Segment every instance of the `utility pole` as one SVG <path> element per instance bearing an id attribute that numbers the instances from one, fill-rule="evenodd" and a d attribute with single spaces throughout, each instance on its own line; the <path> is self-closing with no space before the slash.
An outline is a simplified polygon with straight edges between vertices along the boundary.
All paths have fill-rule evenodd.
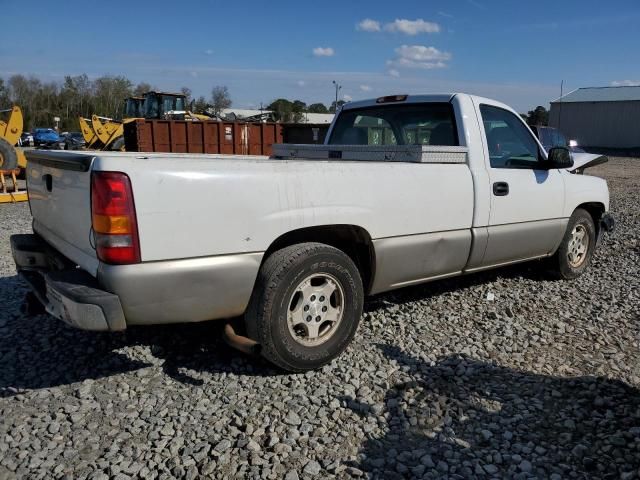
<path id="1" fill-rule="evenodd" d="M 341 89 L 343 87 L 334 80 L 332 82 L 335 87 L 335 106 L 334 113 L 337 113 L 338 104 L 339 92 Z"/>
<path id="2" fill-rule="evenodd" d="M 562 106 L 563 88 L 564 80 L 561 80 L 560 91 L 559 107 L 558 120 L 558 130 L 560 130 L 562 117 Z"/>

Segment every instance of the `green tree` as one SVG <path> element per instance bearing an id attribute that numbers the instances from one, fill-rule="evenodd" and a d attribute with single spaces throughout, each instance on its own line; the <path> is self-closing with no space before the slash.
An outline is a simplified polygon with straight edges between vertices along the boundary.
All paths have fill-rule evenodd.
<path id="1" fill-rule="evenodd" d="M 184 86 L 180 88 L 181 93 L 185 96 L 185 102 L 188 106 L 192 101 L 192 91 L 189 87 Z"/>
<path id="2" fill-rule="evenodd" d="M 544 126 L 548 125 L 549 114 L 547 110 L 542 106 L 538 106 L 533 110 L 529 111 L 527 115 L 527 123 L 532 126 L 539 125 Z"/>
<path id="3" fill-rule="evenodd" d="M 149 92 L 150 91 L 155 91 L 158 89 L 157 88 L 146 82 L 141 82 L 136 85 L 136 86 L 133 91 L 133 95 L 136 96 L 141 96 L 145 93 Z"/>
<path id="4" fill-rule="evenodd" d="M 283 98 L 275 99 L 271 104 L 268 105 L 266 109 L 273 111 L 273 115 L 275 120 L 283 123 L 288 123 L 292 121 L 293 113 L 293 103 L 288 100 Z"/>
<path id="5" fill-rule="evenodd" d="M 307 107 L 306 103 L 299 100 L 295 100 L 292 104 L 292 113 L 290 121 L 293 123 L 300 123 L 304 119 L 304 115 L 307 111 Z"/>
<path id="6" fill-rule="evenodd" d="M 310 105 L 309 106 L 307 110 L 310 113 L 329 113 L 329 111 L 327 107 L 322 103 L 314 103 Z"/>
<path id="7" fill-rule="evenodd" d="M 224 86 L 216 86 L 212 88 L 211 101 L 211 107 L 214 114 L 218 115 L 225 109 L 230 107 L 232 103 L 229 92 L 228 87 Z"/>
<path id="8" fill-rule="evenodd" d="M 122 76 L 104 76 L 94 80 L 95 112 L 103 116 L 119 119 L 122 117 L 123 109 L 123 100 L 133 94 L 133 85 L 131 81 Z"/>
<path id="9" fill-rule="evenodd" d="M 194 113 L 201 114 L 206 114 L 207 112 L 208 105 L 206 101 L 204 96 L 200 96 L 195 100 L 193 108 Z"/>
<path id="10" fill-rule="evenodd" d="M 0 78 L 0 109 L 3 109 L 8 108 L 12 105 L 8 105 L 10 104 L 9 90 L 7 86 L 6 86 L 3 78 Z"/>

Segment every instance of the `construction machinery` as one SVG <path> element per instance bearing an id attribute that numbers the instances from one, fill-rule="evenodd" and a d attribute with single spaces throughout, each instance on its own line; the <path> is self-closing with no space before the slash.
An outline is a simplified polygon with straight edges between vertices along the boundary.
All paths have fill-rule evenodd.
<path id="1" fill-rule="evenodd" d="M 7 119 L 0 119 L 0 203 L 24 201 L 27 200 L 27 192 L 19 190 L 16 177 L 19 173 L 21 168 L 26 168 L 26 158 L 23 151 L 15 146 L 18 142 L 23 132 L 23 117 L 21 109 L 17 105 L 9 109 L 0 110 L 0 114 Z M 9 176 L 13 182 L 13 190 L 9 191 L 6 184 L 6 176 Z"/>
<path id="2" fill-rule="evenodd" d="M 123 120 L 119 121 L 109 118 L 93 115 L 91 123 L 94 131 L 104 146 L 103 149 L 108 150 L 120 150 L 123 146 L 123 125 L 138 118 L 144 118 L 145 110 L 144 112 L 145 97 L 130 97 L 124 100 L 124 111 Z"/>
<path id="3" fill-rule="evenodd" d="M 123 138 L 124 124 L 137 119 L 169 119 L 195 121 L 209 120 L 209 116 L 196 114 L 186 109 L 186 95 L 179 93 L 150 91 L 145 93 L 140 97 L 128 97 L 125 101 L 123 120 L 119 121 L 110 118 L 93 115 L 91 121 L 91 126 L 93 131 L 102 144 L 102 150 L 119 150 L 123 148 L 124 144 Z"/>
<path id="4" fill-rule="evenodd" d="M 97 115 L 92 115 L 91 119 L 91 123 L 93 130 L 103 146 L 102 150 L 110 150 L 112 149 L 111 145 L 117 138 L 123 136 L 123 130 L 122 123 L 123 122 L 106 117 L 102 117 Z"/>
<path id="5" fill-rule="evenodd" d="M 125 100 L 124 115 L 122 116 L 126 119 L 144 118 L 144 103 L 145 99 L 143 95 L 139 97 L 130 97 Z"/>
<path id="6" fill-rule="evenodd" d="M 144 119 L 171 119 L 176 120 L 199 121 L 210 120 L 210 116 L 197 114 L 187 110 L 187 105 L 186 96 L 183 94 L 164 92 L 151 91 L 144 94 L 145 101 L 144 104 Z"/>
<path id="7" fill-rule="evenodd" d="M 96 134 L 92 126 L 92 122 L 90 118 L 79 117 L 79 124 L 81 132 L 85 141 L 86 148 L 93 149 L 100 149 L 104 146 Z"/>

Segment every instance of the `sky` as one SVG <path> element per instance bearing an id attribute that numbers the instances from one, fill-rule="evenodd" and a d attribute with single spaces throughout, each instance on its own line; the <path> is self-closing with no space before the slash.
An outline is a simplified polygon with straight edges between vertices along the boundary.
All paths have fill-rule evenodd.
<path id="1" fill-rule="evenodd" d="M 280 97 L 330 104 L 335 95 L 334 80 L 341 85 L 340 98 L 348 101 L 399 93 L 469 92 L 500 100 L 523 112 L 559 97 L 562 79 L 565 93 L 579 87 L 640 84 L 640 2 L 636 0 L 564 0 L 528 2 L 505 0 L 352 0 L 311 2 L 283 0 L 197 1 L 136 0 L 103 2 L 66 0 L 54 6 L 54 2 L 35 0 L 0 0 L 0 14 L 4 20 L 0 35 L 0 76 L 6 78 L 13 74 L 34 75 L 46 81 L 62 81 L 65 75 L 125 75 L 135 83 L 145 81 L 161 89 L 176 91 L 187 85 L 195 95 L 209 97 L 212 86 L 227 85 L 235 107 L 254 108 Z"/>

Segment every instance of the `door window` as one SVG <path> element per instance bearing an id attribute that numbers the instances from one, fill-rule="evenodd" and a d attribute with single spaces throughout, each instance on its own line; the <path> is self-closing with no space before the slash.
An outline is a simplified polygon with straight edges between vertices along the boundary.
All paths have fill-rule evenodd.
<path id="1" fill-rule="evenodd" d="M 536 169 L 541 167 L 541 158 L 538 145 L 531 133 L 517 116 L 506 110 L 497 107 L 481 104 L 480 109 L 485 130 L 490 159 L 490 164 L 492 168 Z"/>

